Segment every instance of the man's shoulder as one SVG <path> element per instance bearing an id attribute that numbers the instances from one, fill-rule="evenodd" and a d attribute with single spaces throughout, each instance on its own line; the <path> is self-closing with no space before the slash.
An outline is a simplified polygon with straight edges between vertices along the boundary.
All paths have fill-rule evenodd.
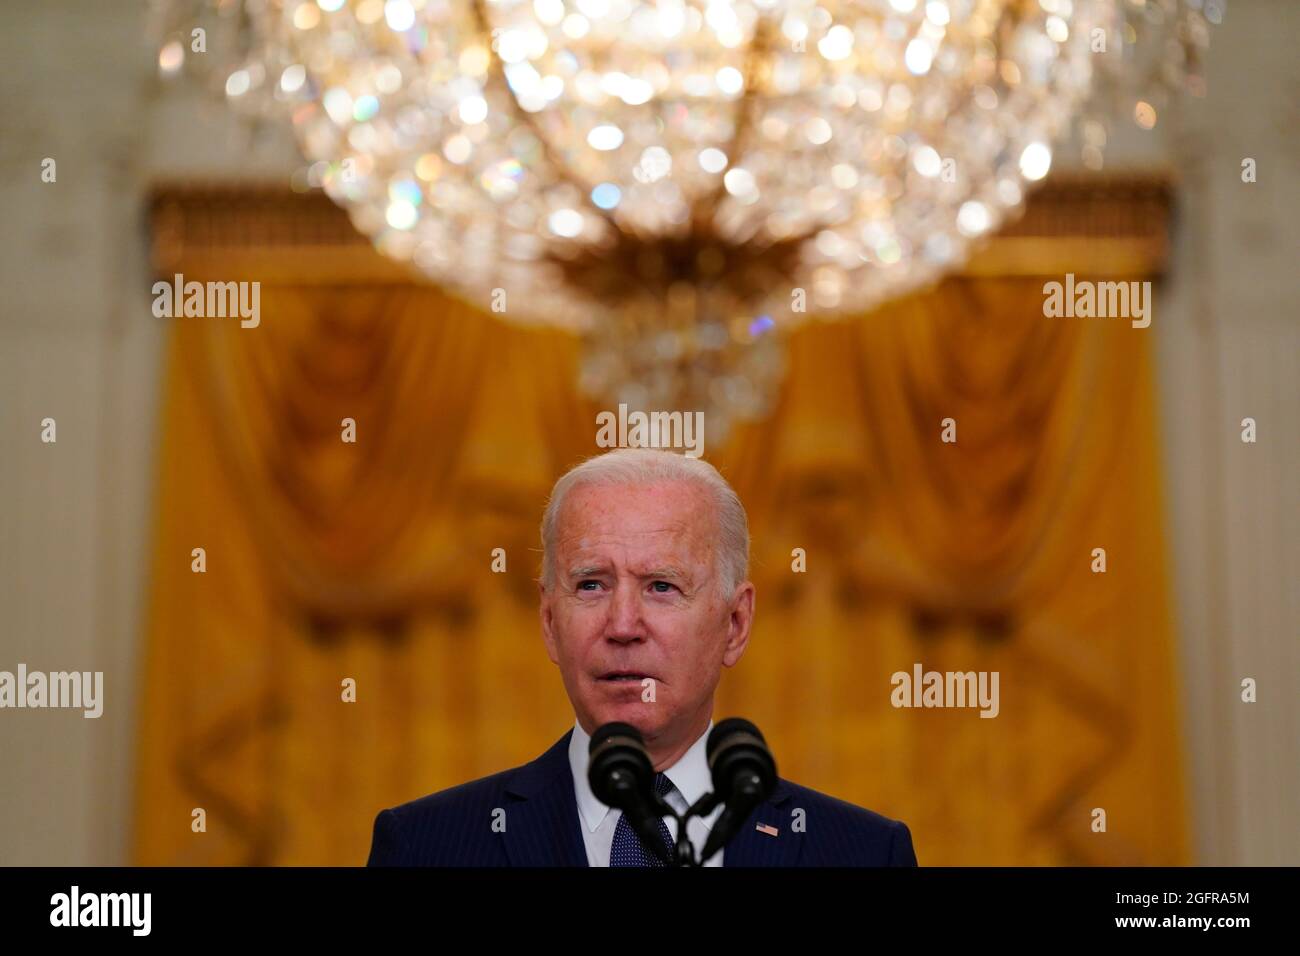
<path id="1" fill-rule="evenodd" d="M 807 807 L 810 814 L 814 812 L 836 820 L 843 824 L 871 831 L 885 832 L 901 823 L 888 817 L 845 800 L 786 779 L 781 777 L 781 789 L 795 807 Z"/>
<path id="2" fill-rule="evenodd" d="M 505 794 L 508 779 L 525 765 L 521 765 L 434 792 L 395 806 L 387 810 L 403 822 L 416 821 L 425 817 L 475 811 L 496 796 Z"/>
<path id="3" fill-rule="evenodd" d="M 529 762 L 438 791 L 380 811 L 375 818 L 368 865 L 498 865 L 503 850 L 497 829 L 503 821 L 502 813 L 512 800 L 512 791 L 524 794 L 543 780 L 552 780 L 556 772 L 568 766 L 564 752 L 569 736 L 568 732 L 545 753 Z"/>
<path id="4" fill-rule="evenodd" d="M 837 866 L 872 865 L 917 866 L 910 829 L 904 823 L 842 799 L 781 778 L 782 808 L 795 820 L 799 820 L 805 835 L 805 864 Z"/>
<path id="5" fill-rule="evenodd" d="M 490 854 L 492 813 L 505 803 L 507 780 L 520 768 L 513 768 L 444 789 L 380 811 L 374 820 L 372 842 L 368 865 L 451 865 L 455 860 L 429 858 L 430 853 L 437 855 L 445 851 L 460 857 L 467 853 L 475 855 L 475 849 Z"/>

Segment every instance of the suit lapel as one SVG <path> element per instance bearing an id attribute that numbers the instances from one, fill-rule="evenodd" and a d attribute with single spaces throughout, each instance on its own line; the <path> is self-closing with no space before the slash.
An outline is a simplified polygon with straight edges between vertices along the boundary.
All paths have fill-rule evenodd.
<path id="1" fill-rule="evenodd" d="M 520 867 L 589 866 L 581 831 L 568 752 L 571 728 L 545 753 L 514 771 L 507 783 L 506 829 L 502 836 L 510 865 Z M 804 834 L 791 832 L 790 794 L 784 780 L 779 780 L 773 795 L 752 813 L 723 851 L 723 867 L 789 867 L 797 864 Z M 776 836 L 758 829 L 759 825 L 777 830 Z"/>
<path id="2" fill-rule="evenodd" d="M 506 828 L 503 835 L 505 849 L 511 865 L 521 867 L 588 866 L 585 844 L 582 839 L 568 751 L 572 728 L 547 751 L 533 761 L 517 769 L 506 784 L 506 792 L 511 799 L 506 808 Z"/>
<path id="3" fill-rule="evenodd" d="M 796 865 L 804 835 L 791 832 L 790 793 L 783 780 L 779 780 L 773 795 L 753 812 L 723 851 L 723 867 L 787 867 Z M 758 829 L 759 825 L 777 831 L 775 835 Z"/>

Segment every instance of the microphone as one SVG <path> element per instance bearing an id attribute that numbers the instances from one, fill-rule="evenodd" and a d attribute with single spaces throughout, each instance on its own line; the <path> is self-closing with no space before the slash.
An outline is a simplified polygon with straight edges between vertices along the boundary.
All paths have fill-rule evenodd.
<path id="1" fill-rule="evenodd" d="M 622 810 L 645 847 L 666 863 L 670 863 L 668 847 L 664 845 L 657 824 L 664 814 L 673 813 L 671 806 L 654 789 L 655 772 L 640 732 L 629 723 L 613 722 L 600 726 L 590 738 L 588 776 L 594 796 L 607 805 Z"/>
<path id="2" fill-rule="evenodd" d="M 754 724 L 741 718 L 727 718 L 714 726 L 705 745 L 712 778 L 714 791 L 712 805 L 718 800 L 725 802 L 725 808 L 715 822 L 701 853 L 701 864 L 711 857 L 735 835 L 756 807 L 774 791 L 778 779 L 775 761 L 761 733 Z"/>

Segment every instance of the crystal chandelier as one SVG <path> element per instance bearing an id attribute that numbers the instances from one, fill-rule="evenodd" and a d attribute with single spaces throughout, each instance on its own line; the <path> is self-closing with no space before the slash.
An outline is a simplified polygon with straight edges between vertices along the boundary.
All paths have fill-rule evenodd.
<path id="1" fill-rule="evenodd" d="M 590 394 L 637 408 L 705 409 L 712 437 L 766 410 L 782 370 L 778 337 L 808 315 L 854 314 L 934 280 L 963 263 L 972 246 L 1020 209 L 1027 185 L 1043 178 L 1064 142 L 1081 142 L 1085 164 L 1099 167 L 1113 95 L 1126 90 L 1136 121 L 1150 127 L 1170 90 L 1200 88 L 1199 59 L 1221 0 L 174 0 L 161 4 L 159 66 L 164 75 L 203 65 L 231 103 L 258 116 L 286 118 L 308 162 L 309 185 L 321 187 L 385 255 L 408 261 L 443 286 L 512 321 L 548 323 L 573 330 L 586 339 L 582 384 Z M 195 28 L 204 29 L 209 53 L 195 54 Z"/>

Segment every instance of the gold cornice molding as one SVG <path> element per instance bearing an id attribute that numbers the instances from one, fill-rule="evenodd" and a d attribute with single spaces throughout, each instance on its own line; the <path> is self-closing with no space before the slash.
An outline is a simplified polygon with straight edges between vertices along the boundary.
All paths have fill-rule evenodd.
<path id="1" fill-rule="evenodd" d="M 167 182 L 156 184 L 150 192 L 151 260 L 155 275 L 168 276 L 178 272 L 197 277 L 256 277 L 264 282 L 288 284 L 352 284 L 420 281 L 418 272 L 377 252 L 351 222 L 347 213 L 319 191 L 299 195 L 278 183 L 249 182 Z"/>
<path id="2" fill-rule="evenodd" d="M 988 240 L 967 262 L 959 274 L 970 276 L 1053 276 L 1068 272 L 1115 277 L 1132 276 L 1154 277 L 1163 273 L 1167 262 L 1169 225 L 1173 206 L 1174 181 L 1170 173 L 1130 173 L 1101 174 L 1071 173 L 1054 175 L 1029 194 L 1021 216 Z"/>
<path id="3" fill-rule="evenodd" d="M 427 281 L 414 269 L 381 255 L 352 224 L 346 212 L 319 191 L 299 195 L 276 182 L 160 182 L 150 191 L 149 206 L 152 237 L 151 263 L 157 276 L 231 277 L 255 276 L 262 281 L 287 284 L 361 284 Z M 1022 215 L 984 242 L 957 274 L 982 277 L 1058 275 L 1068 272 L 1119 277 L 1160 275 L 1166 265 L 1173 184 L 1169 175 L 1157 173 L 1080 174 L 1055 174 L 1029 195 Z"/>

